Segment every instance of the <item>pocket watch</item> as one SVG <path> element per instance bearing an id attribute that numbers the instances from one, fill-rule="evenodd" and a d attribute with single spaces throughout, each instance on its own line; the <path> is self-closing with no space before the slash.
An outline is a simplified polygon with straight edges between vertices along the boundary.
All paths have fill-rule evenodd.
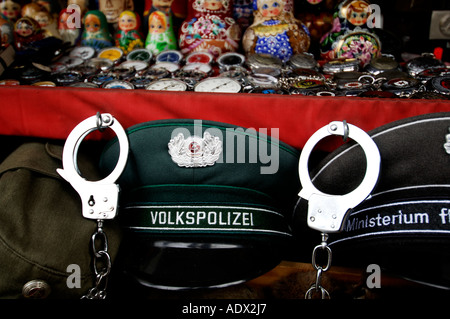
<path id="1" fill-rule="evenodd" d="M 236 80 L 231 78 L 222 76 L 214 77 L 207 78 L 201 81 L 194 86 L 194 92 L 206 92 L 227 93 L 236 93 L 240 92 L 242 87 L 240 83 Z"/>
<path id="2" fill-rule="evenodd" d="M 228 52 L 222 54 L 218 56 L 216 60 L 220 70 L 222 71 L 226 71 L 232 69 L 232 68 L 241 67 L 243 66 L 246 60 L 244 55 L 234 52 Z"/>
<path id="3" fill-rule="evenodd" d="M 359 69 L 359 63 L 358 59 L 354 58 L 341 58 L 329 61 L 323 65 L 322 69 L 324 74 L 332 74 L 340 72 L 358 71 Z"/>
<path id="4" fill-rule="evenodd" d="M 67 69 L 69 69 L 80 65 L 84 63 L 84 61 L 82 58 L 78 57 L 66 56 L 64 56 L 58 60 L 58 63 L 60 63 L 66 66 Z"/>
<path id="5" fill-rule="evenodd" d="M 272 55 L 255 53 L 247 57 L 246 63 L 253 73 L 263 73 L 268 74 L 274 76 L 280 76 L 283 65 L 282 60 Z"/>
<path id="6" fill-rule="evenodd" d="M 133 84 L 127 81 L 121 80 L 113 80 L 105 82 L 101 85 L 102 88 L 109 89 L 134 89 L 134 88 Z"/>
<path id="7" fill-rule="evenodd" d="M 279 88 L 266 88 L 258 87 L 249 90 L 248 93 L 252 93 L 267 94 L 274 94 L 285 95 L 289 95 L 289 92 L 286 90 Z"/>
<path id="8" fill-rule="evenodd" d="M 423 82 L 426 82 L 430 80 L 435 77 L 438 77 L 450 75 L 450 68 L 442 67 L 444 68 L 439 67 L 438 68 L 434 68 L 426 69 L 420 72 L 416 77 L 418 79 Z"/>
<path id="9" fill-rule="evenodd" d="M 421 84 L 419 80 L 412 78 L 395 78 L 385 82 L 380 86 L 383 91 L 391 92 L 400 97 L 408 97 L 419 90 Z"/>
<path id="10" fill-rule="evenodd" d="M 100 87 L 96 84 L 89 82 L 77 82 L 69 85 L 69 87 L 86 88 L 98 88 Z"/>
<path id="11" fill-rule="evenodd" d="M 450 75 L 446 75 L 448 76 L 440 76 L 432 78 L 428 83 L 429 83 L 428 88 L 429 91 L 437 93 L 446 95 L 450 95 Z"/>
<path id="12" fill-rule="evenodd" d="M 293 69 L 316 69 L 318 64 L 313 54 L 305 52 L 306 53 L 299 53 L 292 56 L 291 57 L 288 61 L 288 65 Z"/>
<path id="13" fill-rule="evenodd" d="M 367 66 L 366 66 L 365 70 L 369 73 L 373 75 L 377 75 L 383 72 L 395 70 L 400 70 L 400 66 L 393 56 L 389 55 L 384 55 L 382 56 L 373 58 Z"/>
<path id="14" fill-rule="evenodd" d="M 177 63 L 178 64 L 182 62 L 183 56 L 181 52 L 177 50 L 167 50 L 161 52 L 156 56 L 155 61 L 156 63 L 165 62 Z"/>
<path id="15" fill-rule="evenodd" d="M 187 84 L 188 88 L 188 89 L 192 90 L 195 85 L 196 84 L 200 81 L 208 77 L 208 74 L 200 70 L 194 69 L 190 70 L 186 70 L 182 69 L 173 74 L 173 78 L 176 78 L 181 80 Z"/>
<path id="16" fill-rule="evenodd" d="M 409 61 L 406 65 L 406 69 L 409 75 L 413 76 L 414 77 L 424 70 L 434 68 L 444 68 L 445 64 L 441 61 L 435 58 L 434 54 L 430 53 L 424 53 L 419 57 L 415 58 Z"/>
<path id="17" fill-rule="evenodd" d="M 137 72 L 139 72 L 143 71 L 149 67 L 149 65 L 148 63 L 144 61 L 132 60 L 128 60 L 123 62 L 117 67 L 124 68 L 133 69 Z"/>
<path id="18" fill-rule="evenodd" d="M 126 57 L 126 60 L 131 61 L 142 61 L 148 63 L 150 63 L 152 59 L 153 55 L 151 51 L 148 50 L 143 48 L 138 48 L 140 49 L 135 49 L 129 52 Z"/>
<path id="19" fill-rule="evenodd" d="M 202 63 L 189 63 L 182 67 L 181 70 L 186 71 L 193 71 L 195 70 L 203 72 L 207 74 L 211 74 L 212 72 L 212 68 L 210 64 Z"/>
<path id="20" fill-rule="evenodd" d="M 100 51 L 97 56 L 99 58 L 103 58 L 111 60 L 113 63 L 117 63 L 120 61 L 124 54 L 122 50 L 120 48 L 116 47 L 107 47 L 109 48 L 105 48 Z"/>
<path id="21" fill-rule="evenodd" d="M 154 80 L 144 88 L 147 90 L 168 91 L 186 91 L 187 89 L 187 84 L 181 80 L 172 78 L 164 78 L 162 79 Z"/>
<path id="22" fill-rule="evenodd" d="M 98 74 L 96 74 L 88 78 L 88 82 L 91 82 L 99 86 L 101 86 L 103 83 L 114 80 L 118 80 L 118 76 L 109 72 L 108 73 L 104 73 L 102 72 Z"/>
<path id="23" fill-rule="evenodd" d="M 154 78 L 144 76 L 140 76 L 134 75 L 136 76 L 128 80 L 129 82 L 133 84 L 136 89 L 145 89 L 145 87 L 153 81 L 154 81 Z"/>
<path id="24" fill-rule="evenodd" d="M 84 60 L 87 60 L 92 58 L 95 56 L 96 52 L 94 48 L 89 46 L 78 46 L 76 47 L 75 47 L 70 51 L 69 56 L 74 57 L 80 58 Z"/>
<path id="25" fill-rule="evenodd" d="M 104 58 L 92 58 L 87 61 L 86 60 L 86 65 L 92 66 L 99 70 L 103 71 L 107 71 L 111 69 L 112 68 L 114 64 L 111 60 Z"/>
<path id="26" fill-rule="evenodd" d="M 38 81 L 40 82 L 36 82 L 32 84 L 33 86 L 48 87 L 54 87 L 57 85 L 54 82 L 50 81 Z"/>
<path id="27" fill-rule="evenodd" d="M 140 71 L 140 76 L 149 78 L 154 80 L 157 79 L 166 78 L 171 76 L 171 74 L 168 70 L 164 68 L 160 68 L 155 65 L 146 70 L 142 73 Z"/>
<path id="28" fill-rule="evenodd" d="M 249 75 L 245 78 L 248 80 L 249 84 L 255 88 L 257 87 L 266 88 L 273 88 L 277 87 L 278 83 L 278 79 L 273 76 L 267 74 L 261 73 L 263 74 L 255 73 Z"/>
<path id="29" fill-rule="evenodd" d="M 55 81 L 57 85 L 63 86 L 67 86 L 73 83 L 80 82 L 83 78 L 83 74 L 80 72 L 72 70 L 62 72 L 55 75 Z"/>
<path id="30" fill-rule="evenodd" d="M 162 68 L 172 73 L 180 69 L 180 65 L 178 63 L 170 62 L 159 62 L 149 67 L 152 68 L 156 68 L 160 69 Z"/>
<path id="31" fill-rule="evenodd" d="M 191 52 L 185 59 L 185 63 L 187 64 L 194 63 L 198 63 L 209 64 L 213 61 L 213 57 L 210 53 L 206 52 Z"/>

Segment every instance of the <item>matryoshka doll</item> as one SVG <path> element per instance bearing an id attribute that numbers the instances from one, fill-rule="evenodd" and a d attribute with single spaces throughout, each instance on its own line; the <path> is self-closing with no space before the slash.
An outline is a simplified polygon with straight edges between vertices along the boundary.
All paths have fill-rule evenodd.
<path id="1" fill-rule="evenodd" d="M 10 0 L 2 0 L 0 4 L 1 15 L 3 19 L 13 23 L 17 21 L 18 18 L 20 18 L 21 12 L 21 6 L 18 2 Z"/>
<path id="2" fill-rule="evenodd" d="M 99 10 L 103 12 L 106 17 L 108 23 L 116 25 L 119 19 L 119 15 L 126 10 L 134 11 L 134 0 L 98 0 L 98 4 Z"/>
<path id="3" fill-rule="evenodd" d="M 132 50 L 138 48 L 143 48 L 144 44 L 142 37 L 139 30 L 140 24 L 140 19 L 138 15 L 134 12 L 129 10 L 125 10 L 120 14 L 118 22 L 118 30 L 115 35 L 115 45 L 120 48 L 121 48 L 125 55 Z"/>
<path id="4" fill-rule="evenodd" d="M 188 15 L 181 27 L 179 37 L 179 44 L 181 52 L 186 55 L 193 52 L 200 51 L 208 52 L 215 57 L 227 52 L 233 52 L 238 50 L 241 37 L 241 31 L 239 26 L 232 17 L 232 8 L 233 4 L 232 0 L 189 0 L 188 5 Z"/>
<path id="5" fill-rule="evenodd" d="M 310 38 L 306 28 L 299 20 L 295 19 L 293 12 L 293 0 L 254 0 L 254 21 L 252 25 L 247 28 L 243 38 L 243 47 L 246 54 L 249 55 L 255 53 L 272 55 L 280 59 L 284 62 L 288 61 L 292 55 L 308 51 L 310 44 Z"/>
<path id="6" fill-rule="evenodd" d="M 333 16 L 333 25 L 331 29 L 321 40 L 321 55 L 323 59 L 330 60 L 344 58 L 355 58 L 359 60 L 362 67 L 370 63 L 371 59 L 381 55 L 381 43 L 377 35 L 367 25 L 371 12 L 369 1 L 363 0 L 345 0 L 338 5 Z"/>
<path id="7" fill-rule="evenodd" d="M 79 40 L 81 34 L 80 29 L 75 24 L 76 21 L 70 21 L 73 23 L 70 25 L 68 24 L 68 20 L 74 12 L 72 10 L 68 11 L 67 9 L 62 9 L 59 15 L 58 24 L 58 30 L 61 37 L 64 42 L 67 42 L 73 45 L 77 43 Z"/>
<path id="8" fill-rule="evenodd" d="M 18 51 L 26 50 L 31 47 L 33 43 L 42 40 L 44 36 L 39 25 L 37 21 L 32 18 L 28 17 L 22 17 L 16 21 L 14 26 L 15 46 Z"/>
<path id="9" fill-rule="evenodd" d="M 86 46 L 90 46 L 94 48 L 98 51 L 104 48 L 113 46 L 113 39 L 109 31 L 107 20 L 105 15 L 99 10 L 92 10 L 88 11 L 84 17 L 84 30 L 82 34 L 81 45 Z"/>
<path id="10" fill-rule="evenodd" d="M 12 23 L 6 19 L 0 18 L 0 34 L 1 44 L 0 48 L 4 48 L 14 43 L 14 36 L 13 31 L 14 27 Z"/>
<path id="11" fill-rule="evenodd" d="M 167 50 L 177 49 L 177 41 L 173 30 L 172 23 L 172 18 L 171 14 L 166 14 L 165 12 L 157 10 L 159 11 L 153 11 L 149 16 L 148 21 L 149 29 L 145 44 L 145 48 L 153 53 L 154 56 L 161 52 Z"/>
<path id="12" fill-rule="evenodd" d="M 41 10 L 34 15 L 34 18 L 39 24 L 44 33 L 44 36 L 47 37 L 53 36 L 54 37 L 61 38 L 60 34 L 59 34 L 57 21 L 55 20 L 53 15 L 46 9 L 43 6 Z"/>

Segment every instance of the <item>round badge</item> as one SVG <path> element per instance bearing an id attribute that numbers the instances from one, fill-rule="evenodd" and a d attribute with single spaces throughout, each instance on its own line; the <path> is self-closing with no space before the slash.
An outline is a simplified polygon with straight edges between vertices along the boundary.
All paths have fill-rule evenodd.
<path id="1" fill-rule="evenodd" d="M 20 85 L 20 82 L 18 80 L 10 79 L 3 79 L 5 80 L 0 80 L 0 85 L 9 86 Z"/>
<path id="2" fill-rule="evenodd" d="M 180 63 L 183 57 L 183 56 L 180 51 L 176 50 L 165 50 L 167 51 L 163 51 L 156 56 L 156 63 L 164 62 L 179 63 Z"/>
<path id="3" fill-rule="evenodd" d="M 69 56 L 74 57 L 80 58 L 84 60 L 87 60 L 94 57 L 95 55 L 95 50 L 93 47 L 87 46 L 78 46 L 80 47 L 75 47 L 69 54 Z"/>
<path id="4" fill-rule="evenodd" d="M 151 60 L 153 56 L 151 52 L 151 51 L 141 48 L 143 49 L 135 49 L 128 53 L 126 59 L 129 61 L 141 61 L 149 63 Z"/>
<path id="5" fill-rule="evenodd" d="M 207 52 L 193 52 L 186 57 L 186 64 L 193 63 L 199 63 L 208 64 L 213 60 L 213 56 Z"/>
<path id="6" fill-rule="evenodd" d="M 104 82 L 101 87 L 107 89 L 134 89 L 134 86 L 129 82 L 121 80 L 111 80 L 113 81 Z"/>
<path id="7" fill-rule="evenodd" d="M 296 88 L 307 89 L 319 87 L 319 86 L 323 86 L 324 83 L 323 82 L 318 80 L 309 79 L 307 80 L 303 80 L 297 81 L 292 84 L 292 87 Z"/>
<path id="8" fill-rule="evenodd" d="M 100 51 L 97 57 L 102 58 L 108 59 L 114 62 L 119 60 L 123 55 L 123 51 L 119 48 L 115 47 L 109 47 L 111 48 L 106 48 Z"/>

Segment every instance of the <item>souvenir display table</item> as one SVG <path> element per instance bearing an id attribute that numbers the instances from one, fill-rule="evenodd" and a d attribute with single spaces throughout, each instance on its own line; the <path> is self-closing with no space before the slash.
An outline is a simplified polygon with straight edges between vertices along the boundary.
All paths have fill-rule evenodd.
<path id="1" fill-rule="evenodd" d="M 71 130 L 82 120 L 99 112 L 113 114 L 126 128 L 136 124 L 152 120 L 180 118 L 209 120 L 228 123 L 253 129 L 267 128 L 270 135 L 271 128 L 279 128 L 279 139 L 294 147 L 300 149 L 311 135 L 319 128 L 334 120 L 345 120 L 367 131 L 393 121 L 422 114 L 450 111 L 450 102 L 445 100 L 388 99 L 347 97 L 318 97 L 231 93 L 167 92 L 156 92 L 136 90 L 113 90 L 62 87 L 52 88 L 26 86 L 14 87 L 0 87 L 2 99 L 0 135 L 30 136 L 57 139 L 66 139 Z M 96 135 L 90 138 L 107 138 L 108 136 Z"/>

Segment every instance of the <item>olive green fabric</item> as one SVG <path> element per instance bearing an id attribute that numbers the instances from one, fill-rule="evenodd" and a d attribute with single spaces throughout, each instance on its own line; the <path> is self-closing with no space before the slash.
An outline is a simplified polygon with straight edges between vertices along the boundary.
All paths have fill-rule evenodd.
<path id="1" fill-rule="evenodd" d="M 70 185 L 57 174 L 56 169 L 61 167 L 62 146 L 45 143 L 34 142 L 21 145 L 4 160 L 0 166 L 0 298 L 22 298 L 22 287 L 31 280 L 43 280 L 49 284 L 51 292 L 48 298 L 78 298 L 85 294 L 93 285 L 93 280 L 91 264 L 90 239 L 97 226 L 95 221 L 84 219 L 82 215 L 80 198 Z M 119 228 L 111 221 L 107 221 L 104 228 L 109 240 L 109 251 L 112 257 L 116 255 L 120 239 Z M 94 178 L 98 175 L 89 158 L 79 153 L 78 164 L 85 177 Z M 68 288 L 67 279 L 74 271 L 67 271 L 67 267 L 72 264 L 79 265 L 81 272 L 80 280 L 81 288 Z"/>

